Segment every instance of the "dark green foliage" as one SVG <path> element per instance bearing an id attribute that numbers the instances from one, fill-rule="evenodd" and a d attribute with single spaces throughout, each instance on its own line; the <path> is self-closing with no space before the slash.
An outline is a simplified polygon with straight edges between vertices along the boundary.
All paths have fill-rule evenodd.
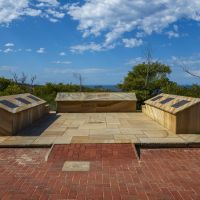
<path id="1" fill-rule="evenodd" d="M 169 66 L 162 64 L 158 62 L 154 62 L 149 65 L 145 63 L 139 64 L 134 67 L 133 67 L 132 71 L 128 72 L 128 74 L 124 79 L 123 83 L 118 86 L 125 91 L 140 90 L 146 90 L 146 89 L 150 90 L 154 90 L 158 88 L 160 88 L 160 86 L 164 86 L 169 83 L 169 79 L 168 79 L 167 75 L 171 73 L 171 70 Z M 149 68 L 148 79 L 148 84 L 145 86 L 146 79 L 147 75 L 148 68 Z"/>
<path id="2" fill-rule="evenodd" d="M 147 99 L 148 99 L 160 91 L 162 87 L 166 87 L 167 85 L 171 83 L 167 76 L 167 75 L 171 73 L 171 70 L 169 66 L 163 64 L 158 62 L 153 62 L 155 63 L 147 64 L 145 63 L 139 64 L 133 67 L 132 71 L 128 72 L 128 74 L 124 79 L 123 83 L 119 85 L 119 89 L 120 88 L 124 91 L 131 91 L 136 93 L 138 100 L 138 108 L 140 108 L 142 103 Z M 148 80 L 146 85 L 145 85 L 147 77 L 147 72 L 148 74 Z"/>
<path id="3" fill-rule="evenodd" d="M 169 80 L 168 76 L 171 72 L 171 71 L 170 67 L 164 64 L 157 62 L 155 62 L 150 64 L 150 65 L 145 63 L 139 64 L 133 67 L 132 71 L 128 72 L 128 74 L 124 79 L 123 83 L 119 85 L 119 89 L 120 87 L 123 91 L 134 92 L 136 93 L 138 100 L 138 109 L 140 109 L 145 100 L 150 98 L 155 95 L 161 92 L 186 96 L 196 97 L 200 97 L 200 86 L 198 85 L 193 85 L 190 87 L 186 87 L 180 86 L 176 83 Z M 147 85 L 145 86 L 147 75 L 147 71 L 149 67 L 149 69 Z"/>
<path id="4" fill-rule="evenodd" d="M 172 83 L 168 85 L 167 86 L 162 88 L 162 91 L 165 93 L 175 94 L 177 95 L 188 96 L 193 97 L 200 98 L 200 85 L 194 84 L 192 86 L 184 87 L 186 86 L 181 86 L 176 83 Z"/>
<path id="5" fill-rule="evenodd" d="M 4 91 L 4 90 L 13 82 L 3 77 L 0 77 L 0 92 Z"/>

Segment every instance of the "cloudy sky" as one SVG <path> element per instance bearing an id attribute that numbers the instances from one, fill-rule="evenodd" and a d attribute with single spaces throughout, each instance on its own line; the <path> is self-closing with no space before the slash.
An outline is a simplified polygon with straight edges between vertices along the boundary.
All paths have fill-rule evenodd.
<path id="1" fill-rule="evenodd" d="M 167 64 L 172 67 L 173 72 L 170 76 L 170 79 L 182 84 L 200 83 L 198 79 L 190 76 L 183 72 L 180 66 L 187 66 L 193 72 L 200 75 L 200 0 L 16 0 L 0 0 L 0 76 L 11 77 L 14 72 L 20 74 L 24 72 L 30 76 L 37 75 L 37 83 L 44 83 L 49 81 L 56 82 L 77 82 L 73 74 L 76 73 L 81 73 L 84 79 L 84 84 L 98 84 L 102 85 L 119 83 L 131 68 L 136 64 L 144 61 L 144 50 L 147 46 L 151 46 L 153 59 Z"/>

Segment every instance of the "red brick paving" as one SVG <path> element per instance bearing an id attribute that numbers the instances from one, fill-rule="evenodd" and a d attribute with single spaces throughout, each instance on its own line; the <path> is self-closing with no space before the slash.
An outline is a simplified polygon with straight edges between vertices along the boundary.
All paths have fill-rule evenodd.
<path id="1" fill-rule="evenodd" d="M 72 144 L 68 145 L 55 145 L 48 159 L 50 161 L 58 161 L 56 162 L 70 160 L 75 161 L 73 160 L 86 161 L 90 161 L 115 160 L 119 160 L 119 159 L 132 161 L 133 159 L 137 159 L 137 158 L 134 145 L 130 144 L 122 144 L 124 145 L 118 144 Z"/>
<path id="2" fill-rule="evenodd" d="M 167 149 L 141 150 L 141 159 L 139 162 L 134 154 L 134 150 L 130 144 L 97 144 L 99 145 L 91 144 L 72 144 L 70 145 L 61 145 L 55 146 L 49 157 L 48 163 L 43 160 L 49 149 L 0 149 L 0 199 L 13 199 L 11 200 L 24 199 L 30 200 L 37 199 L 50 199 L 54 200 L 58 199 L 95 200 L 101 199 L 110 200 L 116 200 L 120 199 L 125 200 L 150 199 L 169 200 L 171 199 L 200 200 L 200 149 Z M 91 162 L 91 170 L 88 172 L 61 172 L 62 166 L 65 160 L 87 160 Z"/>

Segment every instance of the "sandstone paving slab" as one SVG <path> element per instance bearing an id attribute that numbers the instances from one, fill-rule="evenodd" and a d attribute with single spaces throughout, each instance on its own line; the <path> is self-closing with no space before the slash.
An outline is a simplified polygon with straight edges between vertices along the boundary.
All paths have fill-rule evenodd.
<path id="1" fill-rule="evenodd" d="M 166 129 L 157 123 L 153 121 L 145 121 L 145 122 L 137 120 L 137 121 L 129 119 L 130 120 L 126 120 L 129 122 L 129 126 L 126 128 L 133 128 L 141 130 L 141 129 L 144 130 L 164 130 Z M 123 125 L 122 125 L 122 127 L 127 127 Z"/>
<path id="2" fill-rule="evenodd" d="M 51 131 L 52 132 L 56 131 L 63 132 L 67 131 L 66 130 L 66 128 L 56 127 L 51 127 L 46 130 L 49 132 Z"/>
<path id="3" fill-rule="evenodd" d="M 126 119 L 138 120 L 143 121 L 151 121 L 151 118 L 150 118 L 142 113 L 127 113 L 127 115 Z M 121 115 L 120 118 L 122 118 Z"/>
<path id="4" fill-rule="evenodd" d="M 65 132 L 66 135 L 71 136 L 89 136 L 90 132 L 89 129 L 67 129 Z"/>
<path id="5" fill-rule="evenodd" d="M 111 123 L 107 123 L 106 126 L 106 128 L 110 128 L 113 129 L 111 128 L 118 129 L 120 126 L 120 124 Z"/>
<path id="6" fill-rule="evenodd" d="M 90 135 L 89 138 L 89 140 L 99 140 L 97 139 L 102 140 L 113 140 L 114 138 L 114 136 L 112 135 Z"/>
<path id="7" fill-rule="evenodd" d="M 117 118 L 112 118 L 114 117 L 110 118 L 106 118 L 106 123 L 115 124 L 120 124 L 120 120 Z"/>
<path id="8" fill-rule="evenodd" d="M 55 139 L 53 143 L 56 144 L 70 144 L 72 139 L 72 136 L 68 136 L 64 135 L 63 136 L 59 136 Z"/>
<path id="9" fill-rule="evenodd" d="M 170 137 L 177 137 L 175 134 L 169 134 L 169 132 L 165 130 L 144 130 L 143 133 L 149 137 L 152 138 L 152 137 L 155 138 L 153 137 L 160 138 L 164 138 L 169 136 L 170 135 Z"/>
<path id="10" fill-rule="evenodd" d="M 45 144 L 45 145 L 49 144 L 53 144 L 56 138 L 55 136 L 50 136 L 52 137 L 48 136 L 41 136 L 37 138 L 33 143 L 34 144 Z"/>
<path id="11" fill-rule="evenodd" d="M 122 127 L 130 127 L 131 126 L 127 119 L 119 119 L 120 125 Z"/>
<path id="12" fill-rule="evenodd" d="M 97 138 L 91 138 L 87 136 L 83 136 L 79 137 L 80 136 L 75 136 L 73 137 L 72 138 L 71 143 L 84 143 L 82 144 L 86 143 L 90 143 L 93 144 L 98 143 L 96 144 L 100 143 L 98 144 L 103 143 L 115 143 L 115 140 L 113 139 L 105 139 L 99 138 L 101 139 Z"/>
<path id="13" fill-rule="evenodd" d="M 130 139 L 116 139 L 115 138 L 114 143 L 118 143 L 119 145 L 119 143 L 123 144 L 127 144 L 132 143 L 132 140 Z"/>
<path id="14" fill-rule="evenodd" d="M 99 123 L 101 124 L 97 123 L 99 124 L 92 123 L 88 124 L 89 123 L 85 124 L 84 124 L 79 127 L 81 129 L 105 129 L 106 127 L 106 123 Z"/>
<path id="15" fill-rule="evenodd" d="M 120 113 L 120 116 L 119 113 L 114 113 L 116 112 L 112 113 L 107 113 L 106 118 L 111 118 L 115 119 L 120 118 L 127 118 L 130 116 L 126 115 L 129 113 Z"/>
<path id="16" fill-rule="evenodd" d="M 72 126 L 79 126 L 85 124 L 85 120 L 75 119 L 77 120 L 73 120 L 69 126 L 69 127 Z"/>
<path id="17" fill-rule="evenodd" d="M 139 139 L 142 138 L 148 138 L 148 136 L 147 135 L 143 133 L 144 134 L 135 134 L 135 137 Z"/>
<path id="18" fill-rule="evenodd" d="M 62 169 L 62 171 L 66 171 L 70 172 L 71 171 L 76 172 L 80 171 L 79 172 L 89 171 L 90 169 L 90 162 L 84 161 L 66 161 L 63 166 Z"/>
<path id="19" fill-rule="evenodd" d="M 90 129 L 90 135 L 103 135 L 101 136 L 106 135 L 111 135 L 120 134 L 120 130 L 118 129 L 111 129 L 105 128 L 103 129 Z"/>
<path id="20" fill-rule="evenodd" d="M 35 140 L 39 137 L 35 136 L 11 136 L 6 139 L 8 141 L 23 140 Z"/>
<path id="21" fill-rule="evenodd" d="M 42 136 L 62 136 L 64 133 L 65 132 L 55 131 L 46 131 L 42 133 Z"/>
<path id="22" fill-rule="evenodd" d="M 143 143 L 148 143 L 146 144 L 153 143 L 151 144 L 156 143 L 163 144 L 167 143 L 165 144 L 173 143 L 171 144 L 176 143 L 185 143 L 185 139 L 184 141 L 183 139 L 179 137 L 175 138 L 173 137 L 171 138 L 167 137 L 165 138 L 139 138 L 140 142 Z"/>
<path id="23" fill-rule="evenodd" d="M 115 140 L 120 139 L 128 139 L 131 140 L 129 139 L 137 140 L 137 137 L 134 135 L 129 135 L 121 134 L 119 135 L 114 135 L 114 139 L 117 139 Z"/>
<path id="24" fill-rule="evenodd" d="M 72 124 L 71 123 L 74 121 L 72 120 L 65 120 L 63 124 L 63 125 L 67 126 Z"/>
<path id="25" fill-rule="evenodd" d="M 87 122 L 85 123 L 105 123 L 106 122 L 106 118 L 104 117 L 91 117 L 85 121 Z"/>
<path id="26" fill-rule="evenodd" d="M 129 134 L 136 135 L 143 134 L 145 133 L 141 130 L 137 130 L 133 128 L 120 128 L 119 131 L 120 129 L 120 134 Z"/>
<path id="27" fill-rule="evenodd" d="M 31 139 L 23 139 L 19 140 L 20 139 L 16 140 L 5 140 L 0 144 L 3 145 L 7 145 L 11 146 L 14 145 L 12 146 L 18 145 L 22 145 L 22 146 L 26 145 L 30 145 L 34 143 L 35 140 Z"/>
<path id="28" fill-rule="evenodd" d="M 179 134 L 178 136 L 182 138 L 186 141 L 189 142 L 200 143 L 200 134 Z"/>
<path id="29" fill-rule="evenodd" d="M 122 134 L 124 135 L 114 135 L 114 138 L 116 143 L 120 143 L 121 140 L 121 143 L 138 143 L 139 141 L 139 139 L 134 135 L 128 135 Z"/>
<path id="30" fill-rule="evenodd" d="M 135 139 L 130 139 L 131 141 L 131 143 L 135 144 L 139 144 L 140 142 L 141 141 L 137 138 Z"/>
<path id="31" fill-rule="evenodd" d="M 10 136 L 0 136 L 0 143 L 4 142 L 6 139 L 10 138 Z"/>

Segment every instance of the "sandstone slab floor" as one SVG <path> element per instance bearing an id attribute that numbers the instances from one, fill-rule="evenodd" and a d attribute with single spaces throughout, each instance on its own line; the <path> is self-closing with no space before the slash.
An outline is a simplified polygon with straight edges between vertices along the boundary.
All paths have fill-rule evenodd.
<path id="1" fill-rule="evenodd" d="M 5 200 L 28 200 L 47 199 L 58 200 L 62 199 L 75 200 L 140 200 L 174 200 L 178 199 L 183 200 L 200 200 L 200 149 L 145 149 L 141 151 L 141 160 L 137 158 L 134 147 L 130 144 L 71 144 L 67 145 L 55 145 L 50 154 L 46 162 L 45 157 L 49 150 L 44 148 L 0 148 L 0 199 Z M 90 170 L 82 172 L 68 172 L 62 171 L 63 164 L 67 161 L 85 161 L 90 162 Z"/>
<path id="2" fill-rule="evenodd" d="M 138 112 L 139 113 L 70 113 L 58 114 L 52 113 L 47 117 L 27 128 L 19 132 L 17 136 L 9 136 L 11 137 L 4 136 L 0 137 L 0 146 L 36 146 L 58 144 L 65 144 L 98 143 L 102 144 L 105 143 L 133 143 L 152 144 L 156 143 L 161 144 L 177 144 L 200 143 L 200 134 L 181 134 L 175 135 L 142 113 Z"/>

